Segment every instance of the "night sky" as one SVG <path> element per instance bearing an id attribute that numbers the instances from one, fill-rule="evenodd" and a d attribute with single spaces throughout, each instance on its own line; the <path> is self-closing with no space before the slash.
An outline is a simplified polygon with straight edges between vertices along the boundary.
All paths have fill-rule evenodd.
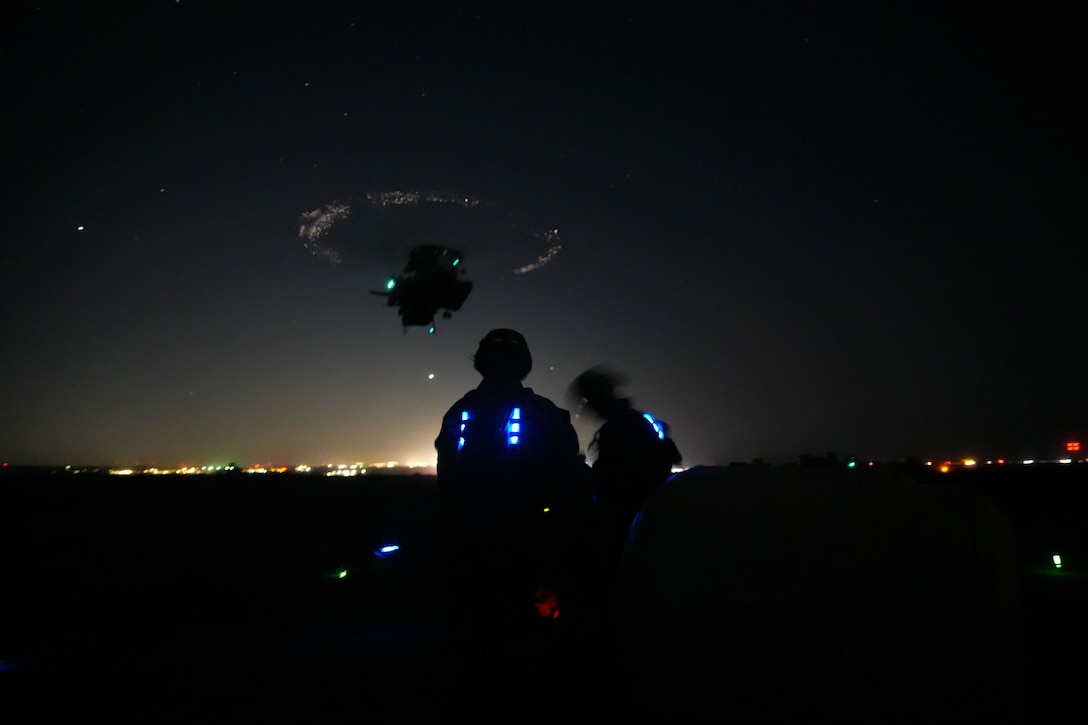
<path id="1" fill-rule="evenodd" d="M 8 3 L 1 23 L 4 68 L 3 260 L 0 264 L 0 460 L 30 464 L 134 464 L 431 462 L 442 412 L 479 381 L 470 357 L 488 329 L 510 326 L 526 335 L 535 363 L 525 384 L 567 408 L 567 384 L 588 366 L 605 362 L 628 374 L 633 401 L 667 422 L 688 466 L 765 458 L 777 464 L 829 450 L 870 459 L 1055 456 L 1064 440 L 1088 435 L 1084 283 L 1086 251 L 1084 68 L 1080 24 L 1055 5 L 995 1 L 982 13 L 938 3 L 703 3 L 243 2 L 148 0 L 136 3 Z M 475 289 L 462 310 L 436 329 L 402 328 L 395 311 L 369 293 L 402 268 L 414 243 L 458 244 Z M 304 214 L 339 204 L 352 213 L 307 245 Z M 382 207 L 377 198 L 478 200 L 478 208 L 424 201 Z M 574 420 L 585 446 L 597 422 Z"/>

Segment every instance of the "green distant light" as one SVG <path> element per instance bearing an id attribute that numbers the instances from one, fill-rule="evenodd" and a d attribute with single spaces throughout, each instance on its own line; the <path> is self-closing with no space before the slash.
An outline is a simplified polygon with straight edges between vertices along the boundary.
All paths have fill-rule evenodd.
<path id="1" fill-rule="evenodd" d="M 390 278 L 392 279 L 389 279 L 386 285 L 386 289 L 388 290 L 392 290 L 396 285 L 396 283 L 395 279 Z"/>
<path id="2" fill-rule="evenodd" d="M 1062 559 L 1059 554 L 1055 553 L 1052 557 L 1053 564 L 1056 569 L 1062 569 Z"/>
<path id="3" fill-rule="evenodd" d="M 342 579 L 346 577 L 348 573 L 349 572 L 345 569 L 341 569 L 337 574 L 337 579 Z"/>

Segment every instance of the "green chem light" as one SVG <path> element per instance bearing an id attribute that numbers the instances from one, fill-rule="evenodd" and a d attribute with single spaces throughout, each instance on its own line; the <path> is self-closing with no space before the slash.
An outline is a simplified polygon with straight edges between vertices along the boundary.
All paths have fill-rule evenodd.
<path id="1" fill-rule="evenodd" d="M 1062 569 L 1062 559 L 1059 554 L 1055 553 L 1052 557 L 1053 564 L 1056 569 Z"/>

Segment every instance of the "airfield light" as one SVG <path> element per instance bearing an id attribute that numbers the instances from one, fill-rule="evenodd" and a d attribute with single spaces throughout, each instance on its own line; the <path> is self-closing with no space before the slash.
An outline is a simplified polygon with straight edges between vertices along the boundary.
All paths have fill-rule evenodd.
<path id="1" fill-rule="evenodd" d="M 1056 569 L 1062 569 L 1062 559 L 1060 554 L 1055 553 L 1052 557 L 1053 564 Z"/>

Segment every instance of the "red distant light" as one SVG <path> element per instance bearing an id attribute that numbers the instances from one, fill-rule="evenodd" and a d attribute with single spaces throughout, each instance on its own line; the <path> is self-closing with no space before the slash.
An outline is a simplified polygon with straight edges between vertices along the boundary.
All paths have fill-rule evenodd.
<path id="1" fill-rule="evenodd" d="M 1078 441 L 1071 441 L 1066 443 L 1066 450 L 1069 452 L 1079 452 L 1081 449 L 1081 443 Z"/>
<path id="2" fill-rule="evenodd" d="M 1005 459 L 1001 458 L 1000 458 L 996 460 L 999 465 L 1003 465 L 1005 463 Z"/>

